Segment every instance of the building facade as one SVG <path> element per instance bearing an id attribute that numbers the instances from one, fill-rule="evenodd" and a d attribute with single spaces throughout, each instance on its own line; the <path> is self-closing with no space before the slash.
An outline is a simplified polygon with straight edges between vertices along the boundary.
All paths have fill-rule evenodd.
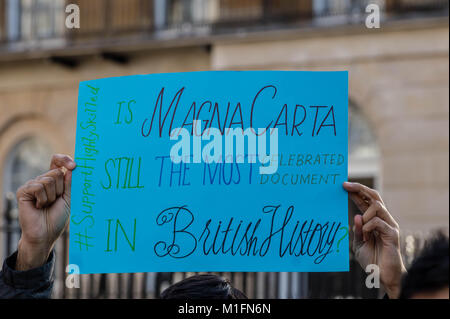
<path id="1" fill-rule="evenodd" d="M 102 0 L 88 1 L 0 0 L 0 195 L 0 227 L 17 227 L 14 193 L 19 184 L 47 169 L 51 153 L 73 154 L 74 149 L 78 82 L 86 80 L 124 75 L 212 70 L 349 70 L 350 143 L 349 179 L 363 182 L 378 189 L 391 213 L 397 219 L 404 234 L 427 233 L 439 228 L 448 229 L 449 193 L 449 42 L 448 1 L 429 0 L 341 1 L 319 0 L 280 0 L 268 1 L 198 0 L 186 1 Z M 275 279 L 280 290 L 273 296 L 286 297 L 311 296 L 306 277 L 278 274 Z M 381 9 L 380 29 L 370 29 L 365 26 L 366 6 L 370 2 L 377 3 Z M 77 3 L 80 9 L 80 29 L 67 29 L 64 24 L 67 14 L 64 9 L 68 3 Z M 18 232 L 0 232 L 0 257 L 12 250 L 18 238 Z M 294 278 L 299 284 L 289 290 L 283 288 Z M 137 274 L 133 281 L 138 285 L 143 274 Z M 59 285 L 63 284 L 62 270 Z M 120 279 L 113 282 L 120 286 Z"/>

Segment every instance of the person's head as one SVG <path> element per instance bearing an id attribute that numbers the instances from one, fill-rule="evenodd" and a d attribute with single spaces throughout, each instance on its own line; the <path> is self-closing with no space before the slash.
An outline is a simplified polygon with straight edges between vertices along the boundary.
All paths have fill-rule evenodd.
<path id="1" fill-rule="evenodd" d="M 427 242 L 419 256 L 414 260 L 408 272 L 403 279 L 400 298 L 405 299 L 419 299 L 442 298 L 449 298 L 449 240 L 447 236 L 440 232 Z"/>
<path id="2" fill-rule="evenodd" d="M 160 298 L 163 299 L 247 299 L 247 296 L 242 292 L 231 285 L 229 281 L 219 276 L 210 274 L 205 274 L 201 275 L 196 275 L 183 280 L 170 286 L 162 292 Z"/>

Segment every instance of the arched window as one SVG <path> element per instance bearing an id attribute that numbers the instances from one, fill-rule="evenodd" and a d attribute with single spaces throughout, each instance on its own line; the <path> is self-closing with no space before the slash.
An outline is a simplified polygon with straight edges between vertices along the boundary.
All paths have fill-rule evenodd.
<path id="1" fill-rule="evenodd" d="M 349 152 L 349 178 L 372 178 L 375 185 L 379 183 L 378 179 L 379 173 L 379 161 L 380 153 L 376 138 L 370 125 L 362 113 L 354 104 L 350 103 L 349 108 L 349 134 L 348 138 Z"/>
<path id="2" fill-rule="evenodd" d="M 6 194 L 4 215 L 0 217 L 3 218 L 2 224 L 6 226 L 6 231 L 1 241 L 6 245 L 0 249 L 6 249 L 6 254 L 11 253 L 16 247 L 19 238 L 19 234 L 15 194 L 16 190 L 27 181 L 43 173 L 49 169 L 49 164 L 52 153 L 51 147 L 44 141 L 36 137 L 29 137 L 18 142 L 10 151 L 5 162 L 3 186 L 4 194 Z"/>
<path id="3" fill-rule="evenodd" d="M 23 140 L 16 144 L 8 155 L 6 162 L 5 173 L 4 190 L 14 192 L 24 183 L 31 178 L 41 174 L 49 169 L 49 164 L 52 153 L 49 145 L 37 137 L 31 137 Z"/>

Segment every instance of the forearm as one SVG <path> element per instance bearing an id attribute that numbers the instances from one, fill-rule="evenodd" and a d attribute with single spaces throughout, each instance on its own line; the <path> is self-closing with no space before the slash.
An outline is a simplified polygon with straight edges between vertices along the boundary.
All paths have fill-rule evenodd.
<path id="1" fill-rule="evenodd" d="M 43 266 L 47 261 L 53 248 L 53 245 L 32 245 L 26 242 L 22 239 L 20 239 L 18 245 L 18 250 L 17 259 L 15 267 L 15 270 L 20 271 L 25 271 L 31 269 L 37 268 Z"/>
<path id="2" fill-rule="evenodd" d="M 405 267 L 402 264 L 402 268 L 400 272 L 400 273 L 395 281 L 395 282 L 388 284 L 383 284 L 384 289 L 389 297 L 389 299 L 398 299 L 400 295 L 402 278 L 406 275 L 407 271 Z"/>

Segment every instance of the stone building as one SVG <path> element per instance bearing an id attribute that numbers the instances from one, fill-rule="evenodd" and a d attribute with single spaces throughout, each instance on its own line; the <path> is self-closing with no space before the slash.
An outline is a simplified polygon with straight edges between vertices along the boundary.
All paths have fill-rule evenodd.
<path id="1" fill-rule="evenodd" d="M 248 0 L 244 1 L 222 0 L 153 0 L 90 0 L 67 1 L 61 0 L 0 0 L 0 195 L 0 228 L 6 229 L 6 224 L 16 225 L 13 193 L 20 184 L 47 168 L 50 155 L 55 152 L 73 154 L 74 146 L 78 82 L 90 79 L 137 74 L 210 70 L 349 70 L 350 139 L 349 179 L 363 182 L 378 189 L 391 213 L 397 218 L 404 233 L 425 233 L 441 227 L 448 229 L 449 193 L 449 34 L 448 1 L 430 0 L 340 1 L 322 0 Z M 67 14 L 64 9 L 68 3 L 77 3 L 80 9 L 80 29 L 67 29 L 64 24 Z M 368 3 L 376 3 L 380 9 L 380 28 L 366 28 L 365 21 L 368 15 L 365 10 Z M 14 248 L 18 233 L 0 231 L 0 256 Z M 277 296 L 285 297 L 302 295 L 299 291 L 287 293 L 281 287 Z M 281 275 L 277 277 L 280 287 L 286 279 Z"/>

